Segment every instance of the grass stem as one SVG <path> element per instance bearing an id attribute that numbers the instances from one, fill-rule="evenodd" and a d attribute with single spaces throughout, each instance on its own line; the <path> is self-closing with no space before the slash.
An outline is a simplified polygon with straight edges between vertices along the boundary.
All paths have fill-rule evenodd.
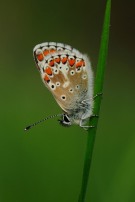
<path id="1" fill-rule="evenodd" d="M 111 4 L 111 0 L 107 0 L 105 14 L 102 32 L 101 39 L 100 49 L 99 54 L 97 68 L 96 76 L 95 80 L 94 91 L 94 95 L 98 94 L 103 92 L 103 85 L 105 69 L 107 56 L 108 51 L 109 31 L 110 24 Z M 90 120 L 89 124 L 92 126 L 96 126 L 93 128 L 89 128 L 88 132 L 87 141 L 86 152 L 84 164 L 82 182 L 81 191 L 80 193 L 78 202 L 83 202 L 85 201 L 87 188 L 90 170 L 92 159 L 92 157 L 94 146 L 97 128 L 98 120 L 98 118 L 96 117 L 91 119 Z M 102 96 L 98 96 L 95 98 L 94 105 L 93 114 L 99 115 L 101 100 Z"/>

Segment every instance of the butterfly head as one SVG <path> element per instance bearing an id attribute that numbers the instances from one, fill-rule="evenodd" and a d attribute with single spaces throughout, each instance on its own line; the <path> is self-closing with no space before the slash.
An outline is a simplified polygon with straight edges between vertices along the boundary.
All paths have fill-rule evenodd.
<path id="1" fill-rule="evenodd" d="M 64 114 L 63 113 L 62 118 L 61 120 L 58 120 L 61 125 L 67 127 L 71 126 L 71 122 L 70 118 L 68 114 Z"/>

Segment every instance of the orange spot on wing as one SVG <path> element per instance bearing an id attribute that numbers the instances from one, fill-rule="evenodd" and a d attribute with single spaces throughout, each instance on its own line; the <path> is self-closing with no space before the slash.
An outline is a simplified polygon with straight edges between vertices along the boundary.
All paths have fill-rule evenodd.
<path id="1" fill-rule="evenodd" d="M 49 66 L 52 66 L 50 67 L 54 66 L 54 60 L 53 59 L 49 62 Z"/>
<path id="2" fill-rule="evenodd" d="M 48 55 L 49 54 L 49 50 L 44 50 L 43 52 L 44 56 Z"/>
<path id="3" fill-rule="evenodd" d="M 83 60 L 80 61 L 76 63 L 76 68 L 78 68 L 82 66 L 83 64 Z"/>
<path id="4" fill-rule="evenodd" d="M 64 65 L 67 61 L 67 57 L 65 57 L 61 59 L 61 60 Z"/>
<path id="5" fill-rule="evenodd" d="M 42 53 L 41 54 L 37 54 L 36 56 L 39 61 L 41 61 L 45 58 L 44 57 Z"/>
<path id="6" fill-rule="evenodd" d="M 46 75 L 45 75 L 44 79 L 48 84 L 50 81 L 50 80 L 48 76 Z"/>
<path id="7" fill-rule="evenodd" d="M 68 61 L 70 66 L 73 66 L 75 63 L 75 59 L 69 59 Z"/>
<path id="8" fill-rule="evenodd" d="M 54 49 L 50 49 L 50 53 L 53 53 L 57 51 Z"/>
<path id="9" fill-rule="evenodd" d="M 47 75 L 52 75 L 52 71 L 50 67 L 48 67 L 45 69 L 45 73 L 49 74 Z"/>
<path id="10" fill-rule="evenodd" d="M 60 56 L 59 58 L 55 58 L 55 62 L 58 63 L 60 63 Z"/>

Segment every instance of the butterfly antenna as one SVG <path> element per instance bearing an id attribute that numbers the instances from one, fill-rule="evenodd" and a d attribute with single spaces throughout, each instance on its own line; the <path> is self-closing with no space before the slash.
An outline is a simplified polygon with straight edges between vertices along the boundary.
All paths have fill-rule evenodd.
<path id="1" fill-rule="evenodd" d="M 47 120 L 58 116 L 62 116 L 62 114 L 55 114 L 57 115 L 52 115 L 45 118 L 32 124 L 28 126 L 24 129 L 26 131 L 39 124 Z"/>

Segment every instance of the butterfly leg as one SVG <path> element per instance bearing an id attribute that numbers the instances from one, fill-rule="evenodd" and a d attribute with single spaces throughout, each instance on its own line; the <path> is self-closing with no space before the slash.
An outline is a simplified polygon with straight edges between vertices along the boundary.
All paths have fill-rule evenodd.
<path id="1" fill-rule="evenodd" d="M 92 114 L 90 118 L 98 118 L 100 116 L 96 114 L 93 114 L 93 116 Z"/>
<path id="2" fill-rule="evenodd" d="M 91 101 L 89 100 L 95 100 L 97 97 L 102 95 L 104 93 L 98 93 L 92 98 L 90 98 L 82 101 L 83 104 L 85 104 L 89 102 Z"/>
<path id="3" fill-rule="evenodd" d="M 102 96 L 103 93 L 97 93 L 93 98 L 94 101 L 98 96 Z M 100 116 L 96 114 L 94 114 L 90 116 L 92 117 L 90 118 L 96 118 L 94 117 L 98 118 Z"/>
<path id="4" fill-rule="evenodd" d="M 93 97 L 93 101 L 96 97 L 101 96 L 102 96 L 103 93 L 98 93 Z"/>
<path id="5" fill-rule="evenodd" d="M 94 128 L 96 126 L 90 126 L 84 125 L 86 121 L 86 119 L 85 115 L 83 115 L 81 121 L 80 119 L 80 124 L 79 124 L 81 128 L 86 129 L 84 130 L 88 130 L 88 128 Z M 94 114 L 89 117 L 91 118 L 98 118 L 100 116 L 98 115 Z M 88 116 L 87 118 L 89 118 Z M 84 123 L 83 124 L 83 122 L 84 122 Z"/>
<path id="6" fill-rule="evenodd" d="M 85 120 L 83 116 L 81 120 L 80 119 L 80 124 L 79 124 L 81 128 L 86 129 L 84 130 L 88 130 L 88 128 L 94 128 L 96 126 L 90 126 L 84 125 L 86 121 L 86 118 Z"/>
<path id="7" fill-rule="evenodd" d="M 90 128 L 94 128 L 96 126 L 87 126 L 83 125 L 83 120 L 81 120 L 80 123 L 80 127 L 84 129 L 84 130 L 88 130 Z"/>
<path id="8" fill-rule="evenodd" d="M 102 95 L 104 93 L 97 93 L 93 98 L 89 98 L 87 99 L 82 101 L 82 104 L 86 104 L 90 102 L 90 100 L 93 100 L 97 97 Z"/>

